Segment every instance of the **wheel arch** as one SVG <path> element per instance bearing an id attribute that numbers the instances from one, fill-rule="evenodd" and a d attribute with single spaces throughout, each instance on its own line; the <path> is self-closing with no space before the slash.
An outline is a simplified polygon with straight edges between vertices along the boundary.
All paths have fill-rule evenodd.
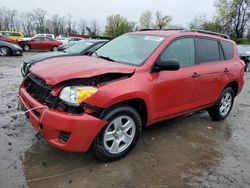
<path id="1" fill-rule="evenodd" d="M 235 98 L 238 93 L 238 91 L 239 85 L 237 81 L 232 81 L 230 82 L 224 87 L 223 92 L 225 88 L 226 90 L 227 87 L 231 87 L 233 89 L 234 93 L 234 96 Z"/>
<path id="2" fill-rule="evenodd" d="M 119 102 L 114 104 L 107 108 L 105 109 L 109 109 L 117 106 L 124 105 L 126 105 L 131 107 L 135 109 L 139 114 L 141 118 L 143 127 L 145 127 L 147 125 L 148 119 L 148 110 L 147 105 L 144 99 L 140 98 L 135 98 L 131 99 L 128 99 L 123 101 L 119 101 Z M 105 110 L 102 112 L 105 113 Z"/>

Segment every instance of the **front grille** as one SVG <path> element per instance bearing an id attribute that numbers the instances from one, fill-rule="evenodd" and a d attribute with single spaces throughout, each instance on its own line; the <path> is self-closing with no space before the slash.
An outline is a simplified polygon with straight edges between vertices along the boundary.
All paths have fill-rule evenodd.
<path id="1" fill-rule="evenodd" d="M 25 82 L 25 86 L 28 93 L 34 98 L 41 103 L 46 104 L 50 104 L 51 102 L 51 98 L 53 98 L 50 93 L 51 93 L 53 87 L 46 84 L 45 81 L 42 80 L 31 74 L 29 74 Z"/>

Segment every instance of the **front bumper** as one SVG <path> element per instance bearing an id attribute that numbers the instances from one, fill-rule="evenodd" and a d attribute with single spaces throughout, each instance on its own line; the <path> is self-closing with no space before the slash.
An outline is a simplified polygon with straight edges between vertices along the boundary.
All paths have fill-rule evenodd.
<path id="1" fill-rule="evenodd" d="M 23 52 L 23 50 L 21 49 L 16 49 L 12 51 L 12 55 L 18 56 L 22 56 Z"/>
<path id="2" fill-rule="evenodd" d="M 42 136 L 51 144 L 58 148 L 66 151 L 77 152 L 86 152 L 90 147 L 93 141 L 102 128 L 106 125 L 106 121 L 99 119 L 88 114 L 78 115 L 74 115 L 69 113 L 59 112 L 55 110 L 50 109 L 37 101 L 29 95 L 29 93 L 21 86 L 19 92 L 19 98 L 21 103 L 23 107 L 27 109 L 36 108 L 35 110 L 29 112 L 28 116 L 30 121 L 35 129 L 39 131 Z M 66 133 L 70 135 L 68 141 L 64 142 L 59 138 L 61 133 Z"/>

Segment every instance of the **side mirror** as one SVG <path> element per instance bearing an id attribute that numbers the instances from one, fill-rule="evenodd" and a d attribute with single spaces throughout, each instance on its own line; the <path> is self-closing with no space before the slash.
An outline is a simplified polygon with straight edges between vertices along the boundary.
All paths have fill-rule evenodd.
<path id="1" fill-rule="evenodd" d="M 164 61 L 158 61 L 155 68 L 156 70 L 161 71 L 167 70 L 170 71 L 176 71 L 180 69 L 180 65 L 178 61 L 176 60 L 168 60 Z"/>

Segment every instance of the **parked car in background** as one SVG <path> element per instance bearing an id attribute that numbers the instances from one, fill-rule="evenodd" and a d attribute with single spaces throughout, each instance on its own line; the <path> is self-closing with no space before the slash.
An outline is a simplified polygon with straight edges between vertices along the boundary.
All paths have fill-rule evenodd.
<path id="1" fill-rule="evenodd" d="M 7 37 L 12 39 L 19 40 L 24 37 L 23 33 L 19 32 L 7 31 L 0 31 L 0 35 Z"/>
<path id="2" fill-rule="evenodd" d="M 61 41 L 63 44 L 62 45 L 68 44 L 69 40 L 67 37 L 56 37 L 56 40 Z"/>
<path id="3" fill-rule="evenodd" d="M 23 65 L 21 69 L 21 72 L 24 77 L 29 73 L 29 70 L 31 66 L 38 62 L 43 61 L 47 59 L 58 57 L 73 56 L 83 55 L 87 55 L 91 54 L 96 50 L 108 42 L 108 40 L 96 40 L 92 39 L 94 40 L 84 40 L 80 41 L 73 46 L 69 48 L 62 52 L 51 52 L 40 54 L 30 57 L 30 58 L 23 61 Z"/>
<path id="4" fill-rule="evenodd" d="M 23 52 L 22 48 L 19 45 L 3 41 L 0 41 L 0 56 L 7 56 L 14 55 L 12 56 L 19 55 L 21 56 Z"/>
<path id="5" fill-rule="evenodd" d="M 17 44 L 17 40 L 13 39 L 0 35 L 0 41 L 11 42 L 9 43 Z"/>
<path id="6" fill-rule="evenodd" d="M 237 45 L 239 53 L 240 58 L 244 61 L 246 66 L 245 65 L 245 70 L 246 72 L 250 72 L 250 45 Z"/>
<path id="7" fill-rule="evenodd" d="M 53 39 L 55 39 L 55 38 L 54 34 L 37 34 L 32 38 L 39 37 L 49 37 Z"/>
<path id="8" fill-rule="evenodd" d="M 68 43 L 62 44 L 63 45 L 59 46 L 58 51 L 62 51 L 70 47 L 71 46 L 72 46 L 77 43 L 77 42 L 81 40 L 85 40 L 85 39 L 78 37 L 71 37 L 69 38 L 68 39 Z"/>
<path id="9" fill-rule="evenodd" d="M 31 40 L 27 41 L 19 41 L 19 45 L 25 50 L 23 51 L 36 50 L 44 50 L 57 51 L 59 46 L 63 43 L 61 42 L 56 40 L 49 37 L 33 37 Z"/>
<path id="10" fill-rule="evenodd" d="M 58 57 L 40 62 L 30 68 L 30 73 L 20 85 L 19 98 L 24 110 L 33 109 L 27 115 L 34 128 L 52 145 L 62 150 L 74 152 L 85 152 L 92 148 L 97 157 L 103 161 L 119 160 L 131 151 L 139 139 L 142 128 L 158 122 L 186 115 L 201 110 L 207 110 L 212 119 L 217 121 L 225 119 L 230 113 L 234 103 L 234 99 L 242 90 L 244 83 L 244 63 L 239 57 L 236 44 L 221 34 L 195 30 L 187 30 L 179 31 L 143 31 L 128 33 L 114 39 L 97 50 L 91 56 Z"/>

